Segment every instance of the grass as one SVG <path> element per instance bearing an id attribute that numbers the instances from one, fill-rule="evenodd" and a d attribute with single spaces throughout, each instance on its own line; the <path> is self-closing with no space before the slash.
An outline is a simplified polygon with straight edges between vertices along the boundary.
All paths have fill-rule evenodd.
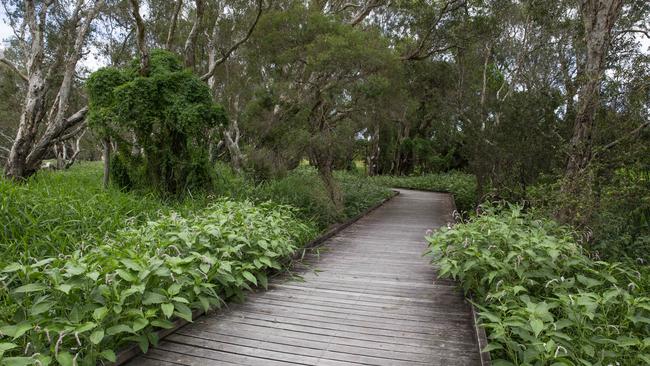
<path id="1" fill-rule="evenodd" d="M 98 240 L 128 226 L 137 226 L 150 219 L 174 210 L 180 211 L 198 203 L 164 201 L 154 195 L 140 192 L 126 193 L 114 188 L 105 191 L 101 185 L 101 166 L 97 164 L 79 164 L 69 171 L 59 172 L 42 172 L 25 184 L 19 185 L 0 178 L 0 220 L 3 224 L 0 233 L 0 249 L 3 254 L 0 263 L 33 257 L 39 257 L 72 252 L 80 243 Z"/>

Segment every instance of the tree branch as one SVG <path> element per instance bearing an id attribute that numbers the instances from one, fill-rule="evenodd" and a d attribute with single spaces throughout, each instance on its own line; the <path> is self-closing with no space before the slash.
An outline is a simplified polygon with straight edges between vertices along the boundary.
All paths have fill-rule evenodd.
<path id="1" fill-rule="evenodd" d="M 426 44 L 446 14 L 450 13 L 459 9 L 465 5 L 465 0 L 447 0 L 440 10 L 440 12 L 436 18 L 432 21 L 430 26 L 416 48 L 407 55 L 401 57 L 402 60 L 421 60 L 429 57 L 440 50 L 447 50 L 454 47 L 452 46 L 447 46 L 442 48 L 438 47 L 428 51 L 423 55 L 422 53 L 426 47 Z"/>
<path id="2" fill-rule="evenodd" d="M 200 31 L 204 13 L 204 5 L 203 0 L 195 0 L 196 8 L 196 16 L 189 34 L 187 38 L 184 46 L 185 62 L 185 67 L 194 67 L 195 61 L 195 51 L 194 46 L 197 40 L 198 35 Z"/>
<path id="3" fill-rule="evenodd" d="M 645 37 L 649 38 L 650 40 L 650 30 L 642 29 L 627 29 L 617 32 L 616 36 L 618 36 L 629 33 L 639 33 L 645 35 Z"/>
<path id="4" fill-rule="evenodd" d="M 0 137 L 1 137 L 5 138 L 8 142 L 13 144 L 14 140 L 13 138 L 7 135 L 0 131 Z"/>
<path id="5" fill-rule="evenodd" d="M 349 24 L 354 27 L 365 19 L 373 10 L 386 4 L 385 0 L 368 0 L 363 7 L 359 12 L 353 19 Z"/>
<path id="6" fill-rule="evenodd" d="M 58 138 L 54 140 L 53 139 L 53 143 L 57 143 L 66 141 L 75 136 L 78 134 L 87 127 L 84 119 L 81 123 L 79 123 L 75 129 L 62 135 Z"/>
<path id="7" fill-rule="evenodd" d="M 645 128 L 649 127 L 650 125 L 650 121 L 646 121 L 646 122 L 642 124 L 633 130 L 625 134 L 625 135 L 618 139 L 608 144 L 603 147 L 603 151 L 609 150 L 613 148 L 617 145 L 626 140 L 633 137 L 639 133 Z"/>
<path id="8" fill-rule="evenodd" d="M 0 52 L 0 63 L 4 64 L 5 65 L 11 70 L 19 76 L 20 76 L 20 78 L 26 82 L 28 82 L 28 77 L 18 69 L 18 67 L 4 57 L 4 53 L 1 49 Z"/>
<path id="9" fill-rule="evenodd" d="M 45 133 L 41 138 L 34 146 L 26 158 L 26 165 L 37 169 L 37 166 L 41 163 L 43 154 L 49 149 L 50 149 L 54 140 L 57 140 L 71 128 L 85 121 L 88 110 L 88 106 L 86 106 L 65 119 L 59 124 L 49 126 Z"/>
<path id="10" fill-rule="evenodd" d="M 140 14 L 139 5 L 139 0 L 130 0 L 131 8 L 132 15 L 136 24 L 137 44 L 140 54 L 141 63 L 140 74 L 144 76 L 148 74 L 149 62 L 149 55 L 145 37 L 145 26 L 144 21 Z"/>
<path id="11" fill-rule="evenodd" d="M 78 135 L 74 146 L 74 151 L 73 155 L 66 163 L 64 167 L 64 169 L 69 169 L 76 161 L 81 151 L 81 147 L 80 145 L 81 141 L 87 130 L 84 128 L 82 134 Z"/>
<path id="12" fill-rule="evenodd" d="M 406 61 L 420 61 L 428 58 L 433 55 L 437 53 L 444 52 L 454 48 L 463 49 L 463 47 L 461 47 L 455 44 L 451 44 L 446 46 L 432 49 L 427 52 L 428 53 L 422 54 L 417 54 L 408 56 L 404 56 L 400 58 L 401 60 Z"/>
<path id="13" fill-rule="evenodd" d="M 245 36 L 233 45 L 231 46 L 229 50 L 222 54 L 222 57 L 211 64 L 207 73 L 200 77 L 202 81 L 207 81 L 213 76 L 216 71 L 217 67 L 225 62 L 235 50 L 249 39 L 253 32 L 260 18 L 264 8 L 263 4 L 263 0 L 258 0 L 258 10 L 256 14 L 255 18 L 253 22 L 249 28 Z M 216 47 L 213 43 L 212 47 Z M 215 27 L 217 26 L 215 23 Z"/>

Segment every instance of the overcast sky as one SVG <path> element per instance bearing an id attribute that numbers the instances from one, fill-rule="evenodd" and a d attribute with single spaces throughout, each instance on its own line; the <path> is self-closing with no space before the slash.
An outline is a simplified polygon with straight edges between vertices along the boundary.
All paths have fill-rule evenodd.
<path id="1" fill-rule="evenodd" d="M 12 35 L 12 31 L 8 24 L 6 24 L 6 18 L 5 14 L 4 9 L 0 9 L 0 39 L 4 41 L 5 38 L 7 38 Z M 3 41 L 2 47 L 4 48 L 5 45 Z"/>

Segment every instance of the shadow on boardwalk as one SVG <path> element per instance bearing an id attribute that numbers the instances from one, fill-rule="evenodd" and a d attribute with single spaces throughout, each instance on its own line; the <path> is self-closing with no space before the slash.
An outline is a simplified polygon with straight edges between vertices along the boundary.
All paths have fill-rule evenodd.
<path id="1" fill-rule="evenodd" d="M 324 243 L 320 255 L 307 258 L 310 269 L 301 274 L 304 281 L 276 280 L 269 286 L 269 290 L 250 295 L 245 303 L 234 305 L 214 315 L 204 316 L 168 336 L 147 354 L 131 361 L 129 365 L 419 365 L 480 365 L 479 357 L 470 308 L 457 288 L 448 280 L 438 280 L 428 258 L 421 257 L 427 246 L 423 238 L 427 230 L 439 227 L 451 220 L 451 197 L 446 194 L 401 190 L 401 194 Z"/>

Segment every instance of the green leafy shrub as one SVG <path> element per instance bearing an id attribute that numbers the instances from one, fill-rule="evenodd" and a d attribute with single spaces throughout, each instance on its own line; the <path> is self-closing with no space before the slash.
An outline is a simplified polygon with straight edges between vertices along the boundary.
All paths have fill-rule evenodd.
<path id="1" fill-rule="evenodd" d="M 576 242 L 572 232 L 548 219 L 541 219 L 522 213 L 520 207 L 501 208 L 485 207 L 483 215 L 449 229 L 443 229 L 428 238 L 441 277 L 451 277 L 461 282 L 465 291 L 472 295 L 480 312 L 480 321 L 489 333 L 487 350 L 491 352 L 496 365 L 638 365 L 650 363 L 650 275 L 646 268 L 591 260 Z"/>
<path id="2" fill-rule="evenodd" d="M 595 214 L 591 224 L 594 239 L 593 250 L 597 251 L 605 258 L 621 259 L 626 258 L 638 263 L 650 264 L 650 172 L 628 168 L 616 171 L 614 175 L 602 189 L 600 197 L 599 208 Z"/>
<path id="3" fill-rule="evenodd" d="M 428 174 L 419 176 L 375 176 L 370 178 L 373 182 L 388 187 L 412 189 L 453 193 L 457 208 L 461 212 L 471 212 L 475 206 L 477 186 L 476 178 L 470 174 L 455 171 L 447 173 Z"/>
<path id="4" fill-rule="evenodd" d="M 353 217 L 362 213 L 374 205 L 391 196 L 394 193 L 389 189 L 379 185 L 353 172 L 347 171 L 337 171 L 334 176 L 339 182 L 343 194 L 344 206 L 344 215 L 347 217 Z"/>
<path id="5" fill-rule="evenodd" d="M 120 161 L 119 169 L 114 170 L 115 181 L 127 187 L 137 185 L 150 186 L 163 192 L 180 195 L 190 189 L 204 189 L 211 186 L 212 174 L 208 154 L 210 130 L 227 122 L 222 108 L 213 102 L 209 87 L 189 70 L 184 70 L 182 62 L 177 56 L 162 50 L 155 50 L 151 53 L 149 74 L 145 76 L 139 75 L 139 65 L 136 61 L 126 69 L 105 68 L 92 73 L 87 83 L 89 98 L 89 123 L 102 137 L 109 137 L 117 144 Z"/>
<path id="6" fill-rule="evenodd" d="M 634 262 L 638 264 L 650 264 L 650 173 L 642 168 L 629 166 L 615 171 L 606 179 L 600 180 L 596 190 L 590 199 L 576 200 L 561 193 L 560 188 L 561 181 L 553 181 L 551 176 L 546 178 L 530 189 L 530 201 L 535 210 L 541 215 L 552 217 L 565 200 L 574 200 L 578 209 L 574 219 L 581 224 L 580 229 L 588 240 L 582 244 L 596 256 L 602 259 Z"/>
<path id="7" fill-rule="evenodd" d="M 344 212 L 338 213 L 329 197 L 322 181 L 313 167 L 306 167 L 302 166 L 292 171 L 284 178 L 267 181 L 258 186 L 252 194 L 259 201 L 270 200 L 298 208 L 302 217 L 317 224 L 321 230 L 333 224 L 355 216 L 393 194 L 391 191 L 368 180 L 348 172 L 336 172 L 335 176 L 341 187 L 344 203 Z"/>
<path id="8" fill-rule="evenodd" d="M 275 179 L 280 179 L 286 175 L 288 170 L 287 159 L 282 157 L 281 155 L 270 149 L 262 147 L 250 151 L 247 155 L 244 168 L 248 176 L 255 182 L 263 182 Z"/>
<path id="9" fill-rule="evenodd" d="M 291 208 L 268 203 L 257 205 L 247 202 L 220 200 L 194 215 L 170 214 L 140 227 L 121 231 L 113 239 L 97 242 L 81 243 L 76 251 L 63 256 L 25 260 L 8 264 L 0 269 L 0 365 L 52 364 L 55 360 L 62 365 L 95 365 L 99 359 L 114 361 L 116 349 L 127 342 L 137 342 L 144 351 L 157 341 L 155 330 L 172 327 L 171 319 L 178 317 L 191 321 L 193 310 L 217 307 L 228 298 L 240 298 L 251 285 L 267 286 L 266 271 L 271 268 L 280 268 L 284 259 L 316 234 L 314 229 L 298 220 Z"/>
<path id="10" fill-rule="evenodd" d="M 258 185 L 253 193 L 254 197 L 260 201 L 264 201 L 269 200 L 299 208 L 302 217 L 317 224 L 322 229 L 333 223 L 342 220 L 342 216 L 336 214 L 336 210 L 328 196 L 324 186 L 322 182 L 317 175 L 314 169 L 302 167 L 291 172 L 283 178 L 266 181 Z"/>

